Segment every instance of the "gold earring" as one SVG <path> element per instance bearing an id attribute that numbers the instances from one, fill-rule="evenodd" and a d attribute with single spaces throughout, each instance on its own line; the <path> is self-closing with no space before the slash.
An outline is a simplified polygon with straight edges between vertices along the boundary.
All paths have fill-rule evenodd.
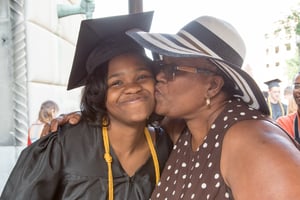
<path id="1" fill-rule="evenodd" d="M 206 105 L 208 108 L 209 110 L 211 106 L 211 102 L 209 97 L 207 98 L 206 99 Z"/>

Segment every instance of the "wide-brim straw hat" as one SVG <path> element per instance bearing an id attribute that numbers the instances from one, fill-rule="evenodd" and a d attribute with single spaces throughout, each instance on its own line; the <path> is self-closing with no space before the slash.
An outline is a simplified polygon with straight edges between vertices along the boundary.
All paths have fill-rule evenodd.
<path id="1" fill-rule="evenodd" d="M 136 42 L 126 34 L 126 31 L 130 29 L 137 28 L 144 31 L 149 31 L 151 26 L 153 15 L 153 10 L 148 12 L 145 12 L 101 18 L 84 20 L 81 23 L 77 42 L 72 67 L 67 88 L 68 90 L 85 85 L 87 80 L 88 75 L 92 74 L 97 67 L 118 55 L 128 52 L 133 52 L 133 51 L 145 53 L 143 48 Z"/>
<path id="2" fill-rule="evenodd" d="M 234 27 L 229 23 L 217 18 L 209 16 L 202 16 L 192 21 L 186 25 L 176 34 L 150 33 L 135 29 L 127 31 L 127 34 L 135 40 L 141 45 L 152 52 L 163 56 L 176 57 L 203 57 L 207 58 L 215 64 L 222 72 L 226 77 L 225 81 L 232 81 L 234 88 L 234 96 L 239 97 L 246 103 L 253 108 L 259 110 L 264 114 L 269 115 L 269 110 L 262 92 L 252 77 L 247 73 L 241 69 L 244 60 L 246 48 L 244 43 L 241 37 Z"/>

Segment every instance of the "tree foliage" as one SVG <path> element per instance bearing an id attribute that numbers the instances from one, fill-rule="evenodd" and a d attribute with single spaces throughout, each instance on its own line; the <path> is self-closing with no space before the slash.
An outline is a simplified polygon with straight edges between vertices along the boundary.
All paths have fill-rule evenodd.
<path id="1" fill-rule="evenodd" d="M 296 53 L 295 54 L 294 58 L 286 60 L 288 66 L 287 71 L 287 75 L 289 80 L 291 80 L 294 78 L 295 74 L 299 72 L 300 70 L 300 4 L 298 4 L 292 9 L 291 10 L 287 17 L 280 20 L 278 22 L 279 25 L 275 31 L 274 29 L 274 35 L 278 35 L 281 31 L 285 31 L 285 34 L 287 38 L 292 38 L 294 35 L 296 38 L 297 46 L 298 48 Z"/>

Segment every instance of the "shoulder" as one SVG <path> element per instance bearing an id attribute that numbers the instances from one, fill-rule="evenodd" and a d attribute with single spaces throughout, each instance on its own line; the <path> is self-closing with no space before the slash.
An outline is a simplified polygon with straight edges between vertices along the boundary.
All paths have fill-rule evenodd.
<path id="1" fill-rule="evenodd" d="M 243 146 L 239 146 L 239 144 L 253 147 L 258 146 L 273 146 L 273 145 L 281 147 L 287 146 L 288 147 L 293 146 L 293 142 L 289 136 L 280 128 L 278 126 L 267 120 L 246 120 L 237 123 L 232 126 L 225 135 L 224 142 L 229 144 L 233 143 L 239 147 L 245 147 Z M 251 148 L 251 151 L 255 151 L 255 149 Z"/>
<path id="2" fill-rule="evenodd" d="M 157 142 L 162 140 L 165 141 L 171 142 L 171 138 L 170 137 L 162 127 L 157 127 L 149 126 L 148 129 L 152 137 L 153 141 L 155 141 L 156 144 Z"/>
<path id="3" fill-rule="evenodd" d="M 155 147 L 159 161 L 160 161 L 160 166 L 161 170 L 162 170 L 168 158 L 173 146 L 173 144 L 168 134 L 166 134 L 164 130 L 161 128 L 156 128 L 150 127 L 149 129 L 151 133 L 152 139 L 154 141 Z"/>
<path id="4" fill-rule="evenodd" d="M 56 133 L 58 133 L 60 137 L 68 137 L 76 135 L 79 135 L 83 133 L 83 132 L 87 132 L 91 129 L 99 127 L 99 126 L 94 125 L 90 124 L 84 120 L 80 120 L 77 124 L 65 124 L 60 127 L 57 131 Z"/>
<path id="5" fill-rule="evenodd" d="M 155 144 L 158 149 L 162 148 L 168 150 L 172 148 L 173 144 L 170 137 L 165 131 L 163 128 L 159 127 L 148 127 L 149 130 L 151 134 L 152 138 Z"/>
<path id="6" fill-rule="evenodd" d="M 100 125 L 93 124 L 89 123 L 84 120 L 80 120 L 80 122 L 74 125 L 70 124 L 66 124 L 61 127 L 60 128 L 55 134 L 57 134 L 58 140 L 58 141 L 64 145 L 64 148 L 69 147 L 71 147 L 80 143 L 94 143 L 96 138 L 98 138 L 100 133 L 101 129 Z"/>
<path id="7" fill-rule="evenodd" d="M 259 185 L 268 187 L 273 193 L 281 187 L 286 189 L 286 194 L 293 186 L 293 184 L 300 185 L 300 180 L 290 179 L 291 174 L 299 178 L 300 174 L 300 154 L 293 140 L 281 129 L 272 123 L 266 120 L 248 120 L 239 122 L 232 126 L 225 135 L 222 152 L 221 169 L 227 184 L 239 188 L 240 195 L 258 192 L 257 191 Z M 248 187 L 248 191 L 244 191 L 241 187 Z M 247 183 L 255 183 L 252 187 Z M 269 185 L 275 182 L 278 184 Z M 263 193 L 262 195 L 268 195 Z M 272 199 L 270 195 L 269 199 Z"/>
<path id="8" fill-rule="evenodd" d="M 179 119 L 173 118 L 164 117 L 164 118 L 161 123 L 161 127 L 164 129 L 171 139 L 174 145 L 180 136 L 182 132 L 186 126 L 186 124 L 184 120 L 183 119 Z"/>

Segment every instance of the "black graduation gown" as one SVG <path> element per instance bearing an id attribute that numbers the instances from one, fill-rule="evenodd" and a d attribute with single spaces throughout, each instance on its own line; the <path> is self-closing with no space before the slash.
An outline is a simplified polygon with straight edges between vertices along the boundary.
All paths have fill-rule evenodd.
<path id="1" fill-rule="evenodd" d="M 107 165 L 103 157 L 104 151 L 101 127 L 89 125 L 86 122 L 82 121 L 74 126 L 68 124 L 56 133 L 51 134 L 39 140 L 23 150 L 5 186 L 0 199 L 5 200 L 60 200 L 58 199 L 71 200 L 83 199 L 90 200 L 106 200 L 108 196 L 108 185 L 107 180 L 108 174 Z M 129 177 L 122 168 L 115 155 L 112 149 L 109 149 L 113 158 L 112 167 L 114 179 L 114 200 L 138 200 L 149 199 L 152 191 L 155 185 L 155 172 L 152 157 L 150 156 L 145 164 L 136 172 L 134 176 Z M 167 134 L 159 130 L 156 139 L 156 149 L 160 165 L 160 170 L 162 170 L 172 147 L 171 141 Z"/>

